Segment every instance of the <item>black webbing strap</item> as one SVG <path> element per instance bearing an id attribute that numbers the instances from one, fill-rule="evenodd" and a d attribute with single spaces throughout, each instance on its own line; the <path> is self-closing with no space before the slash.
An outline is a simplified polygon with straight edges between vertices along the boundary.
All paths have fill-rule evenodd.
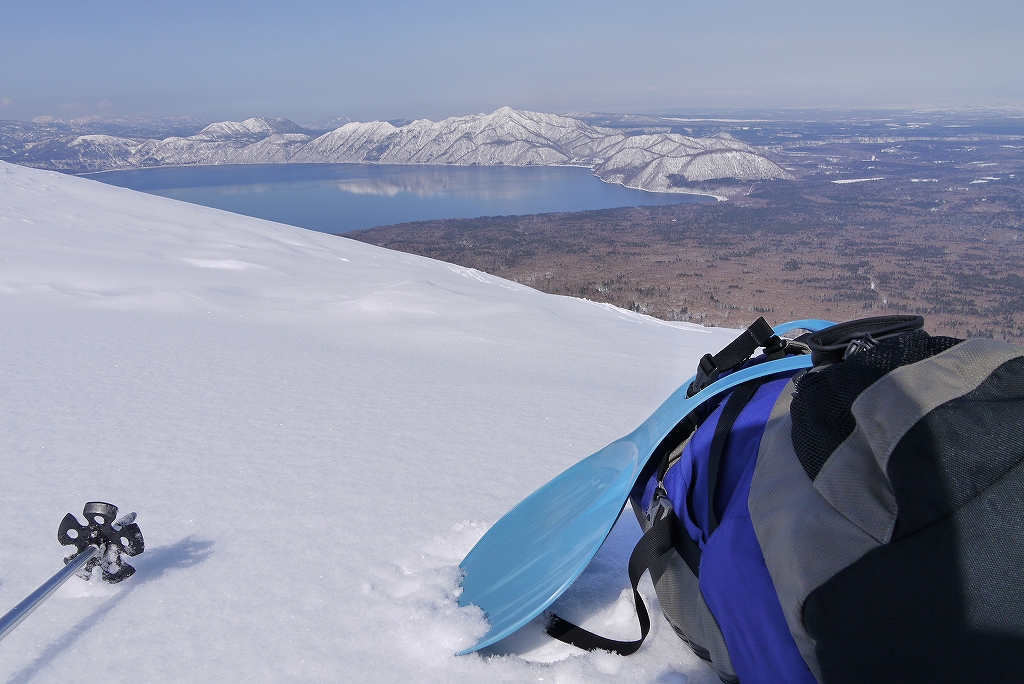
<path id="1" fill-rule="evenodd" d="M 708 534 L 710 536 L 720 524 L 714 509 L 714 500 L 716 488 L 722 464 L 722 458 L 727 438 L 735 422 L 742 410 L 765 380 L 763 377 L 737 386 L 731 393 L 722 410 L 717 423 L 710 447 L 707 465 L 707 485 Z"/>
<path id="2" fill-rule="evenodd" d="M 766 345 L 775 335 L 772 328 L 763 317 L 760 317 L 745 331 L 716 355 L 705 354 L 699 362 L 695 379 L 688 389 L 687 396 L 692 396 L 716 380 L 721 371 L 733 369 L 747 360 L 757 349 Z"/>
<path id="3" fill-rule="evenodd" d="M 559 640 L 585 650 L 605 650 L 625 656 L 635 653 L 641 646 L 650 630 L 651 620 L 645 604 L 637 588 L 642 576 L 655 561 L 672 548 L 676 548 L 695 574 L 699 574 L 700 549 L 684 530 L 672 512 L 654 523 L 642 537 L 631 554 L 628 567 L 641 634 L 637 641 L 621 641 L 602 637 L 553 615 L 546 629 L 549 635 Z"/>

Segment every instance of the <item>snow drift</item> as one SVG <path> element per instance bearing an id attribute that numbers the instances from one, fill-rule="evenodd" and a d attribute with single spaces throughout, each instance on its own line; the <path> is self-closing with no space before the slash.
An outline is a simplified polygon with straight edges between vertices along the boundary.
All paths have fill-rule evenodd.
<path id="1" fill-rule="evenodd" d="M 633 658 L 583 653 L 544 637 L 535 623 L 482 656 L 453 657 L 486 630 L 478 609 L 457 607 L 458 562 L 491 522 L 551 476 L 633 428 L 688 376 L 700 355 L 729 341 L 732 332 L 664 322 L 582 300 L 547 295 L 475 271 L 306 230 L 199 207 L 81 179 L 0 163 L 0 337 L 3 347 L 0 404 L 4 466 L 0 489 L 5 524 L 0 537 L 0 611 L 9 609 L 60 567 L 63 550 L 54 539 L 59 519 L 93 499 L 138 512 L 147 552 L 132 560 L 138 574 L 116 587 L 74 578 L 1 643 L 0 675 L 9 682 L 75 681 L 83 676 L 103 682 L 484 682 L 716 682 L 659 616 L 646 646 Z M 627 515 L 578 585 L 556 605 L 564 615 L 615 636 L 636 631 L 624 564 L 640 529 Z"/>

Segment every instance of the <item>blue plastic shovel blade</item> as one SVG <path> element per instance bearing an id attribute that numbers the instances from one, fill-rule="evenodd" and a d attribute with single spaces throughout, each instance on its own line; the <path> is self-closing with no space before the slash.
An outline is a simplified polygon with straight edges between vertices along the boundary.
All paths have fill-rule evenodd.
<path id="1" fill-rule="evenodd" d="M 464 574 L 459 604 L 482 607 L 491 627 L 477 644 L 458 653 L 462 655 L 484 648 L 515 632 L 542 612 L 578 578 L 600 548 L 616 522 L 639 475 L 656 447 L 685 416 L 708 399 L 750 379 L 811 367 L 809 354 L 767 362 L 729 374 L 688 399 L 686 393 L 690 380 L 682 385 L 637 429 L 559 474 L 516 506 L 492 526 L 460 564 Z M 780 335 L 795 329 L 820 330 L 834 323 L 808 319 L 777 326 L 774 330 Z"/>

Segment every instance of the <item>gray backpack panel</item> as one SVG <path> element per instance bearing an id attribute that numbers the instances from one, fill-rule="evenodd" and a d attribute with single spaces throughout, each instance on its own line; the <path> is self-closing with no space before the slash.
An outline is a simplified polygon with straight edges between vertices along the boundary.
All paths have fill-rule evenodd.
<path id="1" fill-rule="evenodd" d="M 791 381 L 783 391 L 774 407 L 762 440 L 752 480 L 748 504 L 752 522 L 788 624 L 802 656 L 817 679 L 822 680 L 816 656 L 816 644 L 803 625 L 803 604 L 809 594 L 841 570 L 881 543 L 835 509 L 813 486 L 798 458 L 792 444 L 790 408 L 795 384 Z"/>
<path id="2" fill-rule="evenodd" d="M 733 668 L 725 641 L 718 624 L 707 605 L 699 587 L 699 580 L 688 567 L 677 551 L 669 550 L 649 568 L 661 608 L 676 634 L 687 643 L 698 656 L 709 662 L 721 680 L 727 684 L 738 684 L 739 680 Z M 651 524 L 641 511 L 636 515 L 646 533 Z"/>
<path id="3" fill-rule="evenodd" d="M 1024 637 L 1024 455 L 1024 355 L 1021 349 L 982 340 L 976 340 L 892 372 L 903 388 L 884 387 L 882 379 L 868 389 L 874 395 L 884 389 L 895 418 L 876 434 L 874 456 L 883 457 L 900 512 L 890 543 L 873 550 L 811 593 L 804 604 L 804 624 L 817 642 L 817 655 L 825 683 L 844 684 L 864 681 L 932 684 L 969 682 L 1015 683 L 1023 681 Z M 898 414 L 911 403 L 926 413 L 904 430 Z M 871 410 L 864 417 L 885 415 Z M 934 365 L 945 365 L 946 377 Z"/>
<path id="4" fill-rule="evenodd" d="M 935 408 L 974 390 L 1001 364 L 1023 354 L 1019 347 L 983 339 L 970 339 L 927 359 L 895 369 L 873 384 L 854 401 L 851 410 L 856 420 L 855 430 L 830 456 L 813 481 L 814 488 L 837 510 L 882 544 L 890 541 L 897 519 L 896 497 L 886 472 L 891 453 L 909 429 Z"/>
<path id="5" fill-rule="evenodd" d="M 721 680 L 729 684 L 737 684 L 739 680 L 733 668 L 724 639 L 717 622 L 711 613 L 699 589 L 699 581 L 689 570 L 678 553 L 670 552 L 651 569 L 656 590 L 662 609 L 677 635 L 687 642 L 697 655 L 710 662 Z"/>
<path id="6" fill-rule="evenodd" d="M 972 392 L 1000 366 L 1009 360 L 1024 356 L 1024 349 L 1017 346 L 985 339 L 976 338 L 967 340 L 933 357 L 895 369 L 862 393 L 853 404 L 852 411 L 857 421 L 857 432 L 863 432 L 882 472 L 888 470 L 889 458 L 901 439 L 923 417 L 941 405 Z"/>
<path id="7" fill-rule="evenodd" d="M 857 427 L 829 456 L 812 480 L 794 449 L 791 410 L 794 382 L 783 392 L 774 409 L 762 442 L 748 502 L 752 521 L 789 626 L 808 665 L 819 681 L 849 681 L 855 665 L 875 679 L 894 665 L 875 658 L 864 643 L 867 637 L 888 632 L 870 621 L 827 646 L 828 671 L 823 672 L 819 645 L 805 623 L 805 608 L 813 592 L 815 634 L 841 634 L 845 615 L 861 605 L 889 592 L 889 603 L 906 601 L 907 611 L 919 610 L 919 615 L 888 616 L 889 622 L 914 624 L 914 620 L 945 619 L 950 609 L 929 603 L 927 591 L 943 593 L 933 575 L 962 572 L 963 578 L 947 582 L 975 598 L 963 598 L 967 609 L 979 614 L 967 620 L 1006 622 L 1005 609 L 992 604 L 1021 594 L 1019 587 L 987 586 L 1024 573 L 1020 562 L 1005 562 L 993 578 L 994 554 L 1021 548 L 1021 490 L 1024 486 L 1024 472 L 1012 453 L 1001 454 L 1005 467 L 960 455 L 959 470 L 948 475 L 946 482 L 916 480 L 914 465 L 903 465 L 897 482 L 890 460 L 898 447 L 918 454 L 903 439 L 915 431 L 941 429 L 944 425 L 928 426 L 925 419 L 942 421 L 936 409 L 953 406 L 949 415 L 968 421 L 954 404 L 982 387 L 997 403 L 1004 395 L 1014 411 L 1021 403 L 1012 373 L 1007 380 L 992 375 L 1010 361 L 1024 357 L 1021 347 L 975 338 L 932 356 L 894 369 L 863 391 L 850 406 Z M 938 536 L 959 539 L 960 561 L 933 558 Z M 923 645 L 888 645 L 891 652 L 920 655 Z M 898 514 L 898 492 L 914 498 L 915 507 Z M 1024 653 L 1019 641 L 1009 640 L 1006 647 Z M 1011 619 L 1007 634 L 1019 628 L 1019 619 Z M 989 644 L 997 659 L 1003 646 Z M 998 431 L 998 424 L 977 428 Z"/>

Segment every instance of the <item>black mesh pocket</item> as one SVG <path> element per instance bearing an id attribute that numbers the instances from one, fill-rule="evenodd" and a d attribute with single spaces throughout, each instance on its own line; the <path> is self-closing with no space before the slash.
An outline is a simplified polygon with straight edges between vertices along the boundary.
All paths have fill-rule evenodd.
<path id="1" fill-rule="evenodd" d="M 832 452 L 852 433 L 857 424 L 850 408 L 856 398 L 872 384 L 896 368 L 923 360 L 951 348 L 963 340 L 948 337 L 932 336 L 922 330 L 916 330 L 881 342 L 875 347 L 858 353 L 841 362 L 807 373 L 797 381 L 791 409 L 793 446 L 805 471 L 813 481 Z"/>

